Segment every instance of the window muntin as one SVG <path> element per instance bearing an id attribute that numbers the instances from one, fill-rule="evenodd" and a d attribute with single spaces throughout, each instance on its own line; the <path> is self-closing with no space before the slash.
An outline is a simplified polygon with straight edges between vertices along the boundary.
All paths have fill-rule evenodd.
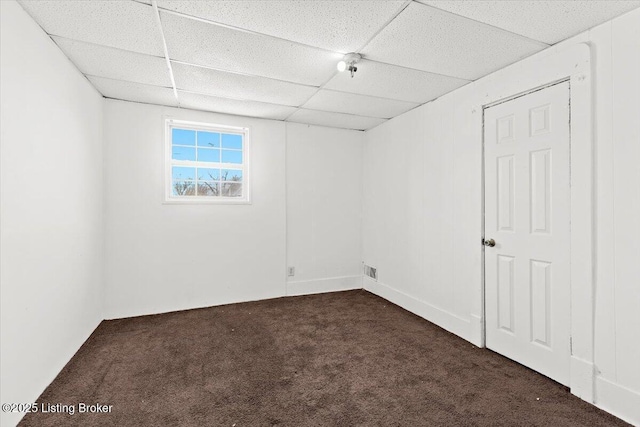
<path id="1" fill-rule="evenodd" d="M 172 120 L 167 120 L 167 166 L 166 201 L 249 202 L 248 176 L 248 130 L 244 128 L 236 128 Z"/>

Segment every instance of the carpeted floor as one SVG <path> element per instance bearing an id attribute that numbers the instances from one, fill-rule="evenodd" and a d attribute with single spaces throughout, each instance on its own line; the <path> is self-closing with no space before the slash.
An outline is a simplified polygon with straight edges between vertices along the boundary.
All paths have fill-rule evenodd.
<path id="1" fill-rule="evenodd" d="M 624 426 L 624 422 L 574 397 L 564 387 L 489 350 L 481 349 L 398 307 L 363 290 L 271 300 L 103 322 L 37 402 L 76 404 L 76 414 L 27 414 L 20 426 L 287 426 Z M 112 413 L 77 414 L 77 402 L 112 404 Z"/>

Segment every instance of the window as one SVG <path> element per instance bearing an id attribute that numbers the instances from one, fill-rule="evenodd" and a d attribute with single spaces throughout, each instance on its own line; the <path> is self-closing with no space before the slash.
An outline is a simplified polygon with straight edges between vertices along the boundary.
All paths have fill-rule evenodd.
<path id="1" fill-rule="evenodd" d="M 181 121 L 169 119 L 166 122 L 166 200 L 182 202 L 200 201 L 211 202 L 249 202 L 248 171 L 248 129 Z"/>

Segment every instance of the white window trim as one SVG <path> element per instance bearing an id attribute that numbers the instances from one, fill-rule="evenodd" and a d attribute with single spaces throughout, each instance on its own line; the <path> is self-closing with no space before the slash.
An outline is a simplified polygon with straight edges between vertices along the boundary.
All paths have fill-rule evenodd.
<path id="1" fill-rule="evenodd" d="M 199 122 L 180 120 L 169 117 L 164 117 L 165 134 L 164 139 L 164 191 L 163 204 L 251 204 L 251 184 L 250 161 L 250 129 L 246 127 L 238 127 Z M 171 131 L 172 127 L 178 127 L 196 130 L 225 133 L 238 133 L 243 135 L 243 159 L 242 170 L 243 176 L 242 183 L 243 197 L 236 197 L 186 196 L 173 196 L 172 191 L 172 166 L 199 166 L 203 167 L 210 166 L 210 163 L 204 162 L 172 161 L 172 144 Z M 238 169 L 238 164 L 227 164 L 219 162 L 221 170 L 225 165 L 233 169 Z"/>

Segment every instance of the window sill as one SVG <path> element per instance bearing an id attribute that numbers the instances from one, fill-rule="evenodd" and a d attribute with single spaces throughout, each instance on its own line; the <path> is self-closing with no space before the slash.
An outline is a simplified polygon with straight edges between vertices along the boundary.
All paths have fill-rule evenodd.
<path id="1" fill-rule="evenodd" d="M 188 199 L 166 199 L 161 203 L 164 205 L 196 205 L 200 204 L 205 205 L 250 205 L 252 204 L 251 200 L 243 199 L 236 200 L 232 199 L 216 199 L 212 200 L 211 198 L 192 198 Z"/>

